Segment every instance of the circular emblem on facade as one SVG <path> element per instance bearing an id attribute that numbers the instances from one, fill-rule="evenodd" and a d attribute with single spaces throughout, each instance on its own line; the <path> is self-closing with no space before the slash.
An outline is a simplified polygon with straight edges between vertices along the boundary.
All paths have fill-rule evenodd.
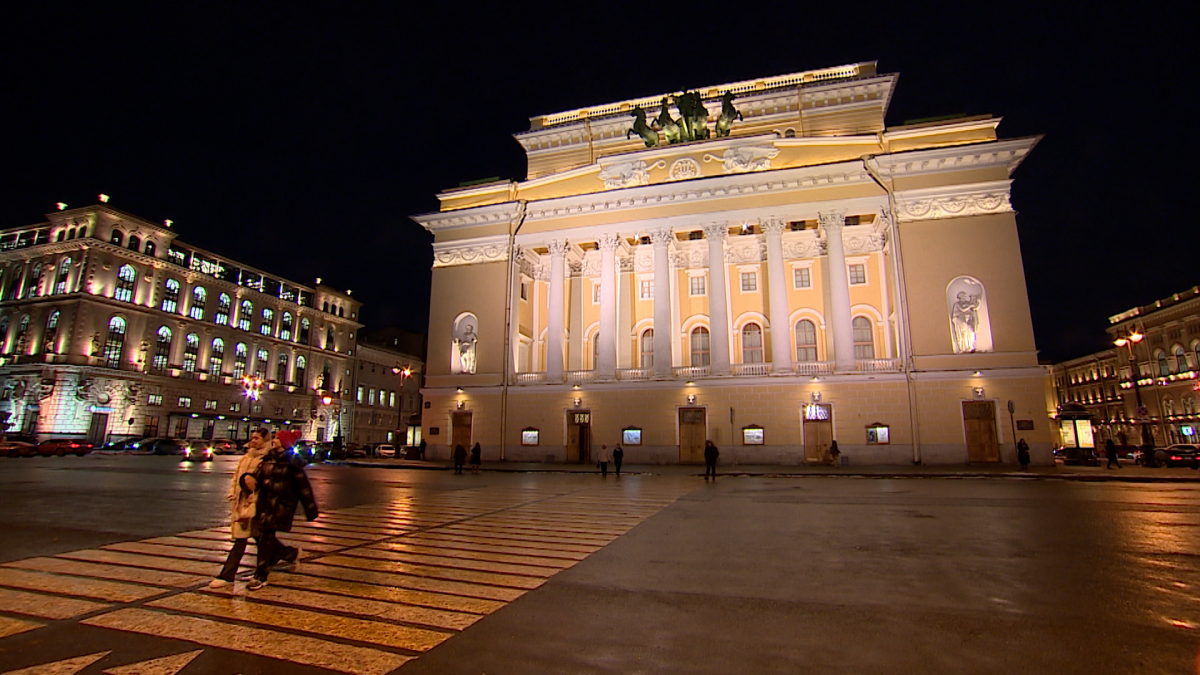
<path id="1" fill-rule="evenodd" d="M 689 158 L 682 158 L 674 162 L 669 169 L 669 175 L 671 180 L 682 180 L 696 177 L 700 175 L 700 168 L 699 164 L 696 160 Z"/>

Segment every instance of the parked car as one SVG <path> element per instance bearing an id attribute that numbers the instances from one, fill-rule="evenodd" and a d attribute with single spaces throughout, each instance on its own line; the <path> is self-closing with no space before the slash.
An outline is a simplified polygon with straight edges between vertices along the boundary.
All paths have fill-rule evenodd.
<path id="1" fill-rule="evenodd" d="M 214 454 L 214 449 L 212 443 L 207 440 L 192 440 L 186 444 L 183 453 L 183 461 L 212 461 Z"/>
<path id="2" fill-rule="evenodd" d="M 38 447 L 38 451 L 40 455 L 45 456 L 55 455 L 60 457 L 69 453 L 83 456 L 91 452 L 93 447 L 91 443 L 81 439 L 52 439 L 42 442 Z"/>
<path id="3" fill-rule="evenodd" d="M 139 446 L 142 451 L 149 451 L 156 455 L 182 455 L 187 446 L 187 442 L 181 439 L 167 438 L 148 438 Z"/>
<path id="4" fill-rule="evenodd" d="M 125 439 L 111 441 L 101 446 L 98 450 L 122 452 L 137 451 L 144 439 Z"/>
<path id="5" fill-rule="evenodd" d="M 395 446 L 388 444 L 381 444 L 375 447 L 375 456 L 382 458 L 393 458 L 397 457 L 397 452 Z"/>
<path id="6" fill-rule="evenodd" d="M 0 442 L 0 456 L 4 456 L 13 458 L 34 456 L 38 454 L 38 446 L 28 442 L 7 440 L 9 441 Z"/>
<path id="7" fill-rule="evenodd" d="M 215 454 L 228 455 L 236 454 L 239 452 L 237 443 L 233 441 L 225 439 L 214 439 L 209 442 Z"/>
<path id="8" fill-rule="evenodd" d="M 338 460 L 346 459 L 347 453 L 344 446 L 339 449 L 335 449 L 334 444 L 330 442 L 323 442 L 316 445 L 319 452 L 323 453 L 325 459 Z"/>
<path id="9" fill-rule="evenodd" d="M 351 458 L 365 458 L 367 455 L 366 449 L 360 445 L 356 444 L 345 444 L 345 449 L 346 457 Z"/>
<path id="10" fill-rule="evenodd" d="M 1194 470 L 1200 467 L 1200 449 L 1196 445 L 1186 444 L 1175 444 L 1156 452 L 1156 457 L 1161 465 L 1169 467 L 1189 467 Z"/>

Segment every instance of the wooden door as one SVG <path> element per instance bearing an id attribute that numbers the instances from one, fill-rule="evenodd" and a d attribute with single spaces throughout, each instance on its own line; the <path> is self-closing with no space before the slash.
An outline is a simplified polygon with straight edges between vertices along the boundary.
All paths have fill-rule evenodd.
<path id="1" fill-rule="evenodd" d="M 457 413 L 452 413 L 452 419 L 451 440 L 452 446 L 461 445 L 469 451 L 471 447 L 472 431 L 472 413 L 468 412 Z"/>
<path id="2" fill-rule="evenodd" d="M 87 441 L 98 447 L 104 444 L 107 433 L 109 415 L 106 413 L 98 413 L 92 412 Z"/>
<path id="3" fill-rule="evenodd" d="M 829 450 L 833 438 L 831 406 L 827 404 L 814 404 L 804 405 L 803 412 L 803 438 L 806 463 L 826 464 L 831 461 Z"/>
<path id="4" fill-rule="evenodd" d="M 585 463 L 589 461 L 591 456 L 590 447 L 591 443 L 590 430 L 590 411 L 573 410 L 567 412 L 567 441 L 565 461 L 569 463 Z"/>
<path id="5" fill-rule="evenodd" d="M 1000 455 L 996 422 L 995 401 L 963 401 L 963 414 L 967 445 L 969 462 L 1000 462 Z"/>
<path id="6" fill-rule="evenodd" d="M 706 428 L 706 408 L 679 408 L 680 463 L 703 463 L 705 443 L 707 439 Z"/>

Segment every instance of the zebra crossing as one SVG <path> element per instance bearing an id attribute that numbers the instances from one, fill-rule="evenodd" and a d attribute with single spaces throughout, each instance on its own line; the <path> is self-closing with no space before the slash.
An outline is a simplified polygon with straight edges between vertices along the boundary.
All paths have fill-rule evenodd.
<path id="1" fill-rule="evenodd" d="M 79 626 L 192 642 L 204 648 L 241 652 L 303 666 L 356 675 L 383 675 L 400 667 L 565 571 L 689 491 L 689 484 L 631 476 L 619 484 L 577 481 L 561 488 L 501 485 L 437 492 L 392 487 L 385 502 L 326 512 L 315 522 L 298 522 L 284 540 L 304 550 L 298 571 L 272 572 L 268 587 L 248 594 L 243 581 L 220 590 L 207 587 L 230 547 L 227 528 L 217 527 L 0 564 L 0 655 L 6 642 L 32 636 L 45 626 Z M 205 663 L 202 648 L 134 664 L 114 663 L 115 654 L 94 652 L 5 671 L 3 675 L 42 672 L 69 675 L 85 669 L 168 675 Z M 250 572 L 254 551 L 250 545 L 241 576 Z"/>

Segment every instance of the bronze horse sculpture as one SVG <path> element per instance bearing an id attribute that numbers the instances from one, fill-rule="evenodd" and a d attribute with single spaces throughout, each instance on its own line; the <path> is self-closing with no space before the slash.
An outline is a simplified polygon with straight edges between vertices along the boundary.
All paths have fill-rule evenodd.
<path id="1" fill-rule="evenodd" d="M 679 124 L 670 114 L 668 105 L 669 97 L 663 97 L 661 104 L 661 111 L 658 117 L 655 121 L 655 126 L 663 131 L 667 144 L 673 144 L 680 142 L 681 136 L 681 129 Z"/>
<path id="2" fill-rule="evenodd" d="M 645 111 L 639 106 L 636 106 L 631 114 L 635 119 L 632 128 L 628 129 L 626 136 L 628 141 L 631 134 L 637 133 L 643 140 L 646 147 L 655 147 L 659 143 L 658 133 L 647 124 Z"/>
<path id="3" fill-rule="evenodd" d="M 734 106 L 732 102 L 736 97 L 732 92 L 725 92 L 722 96 L 722 110 L 716 122 L 716 137 L 728 137 L 734 120 L 743 120 L 742 114 Z"/>

